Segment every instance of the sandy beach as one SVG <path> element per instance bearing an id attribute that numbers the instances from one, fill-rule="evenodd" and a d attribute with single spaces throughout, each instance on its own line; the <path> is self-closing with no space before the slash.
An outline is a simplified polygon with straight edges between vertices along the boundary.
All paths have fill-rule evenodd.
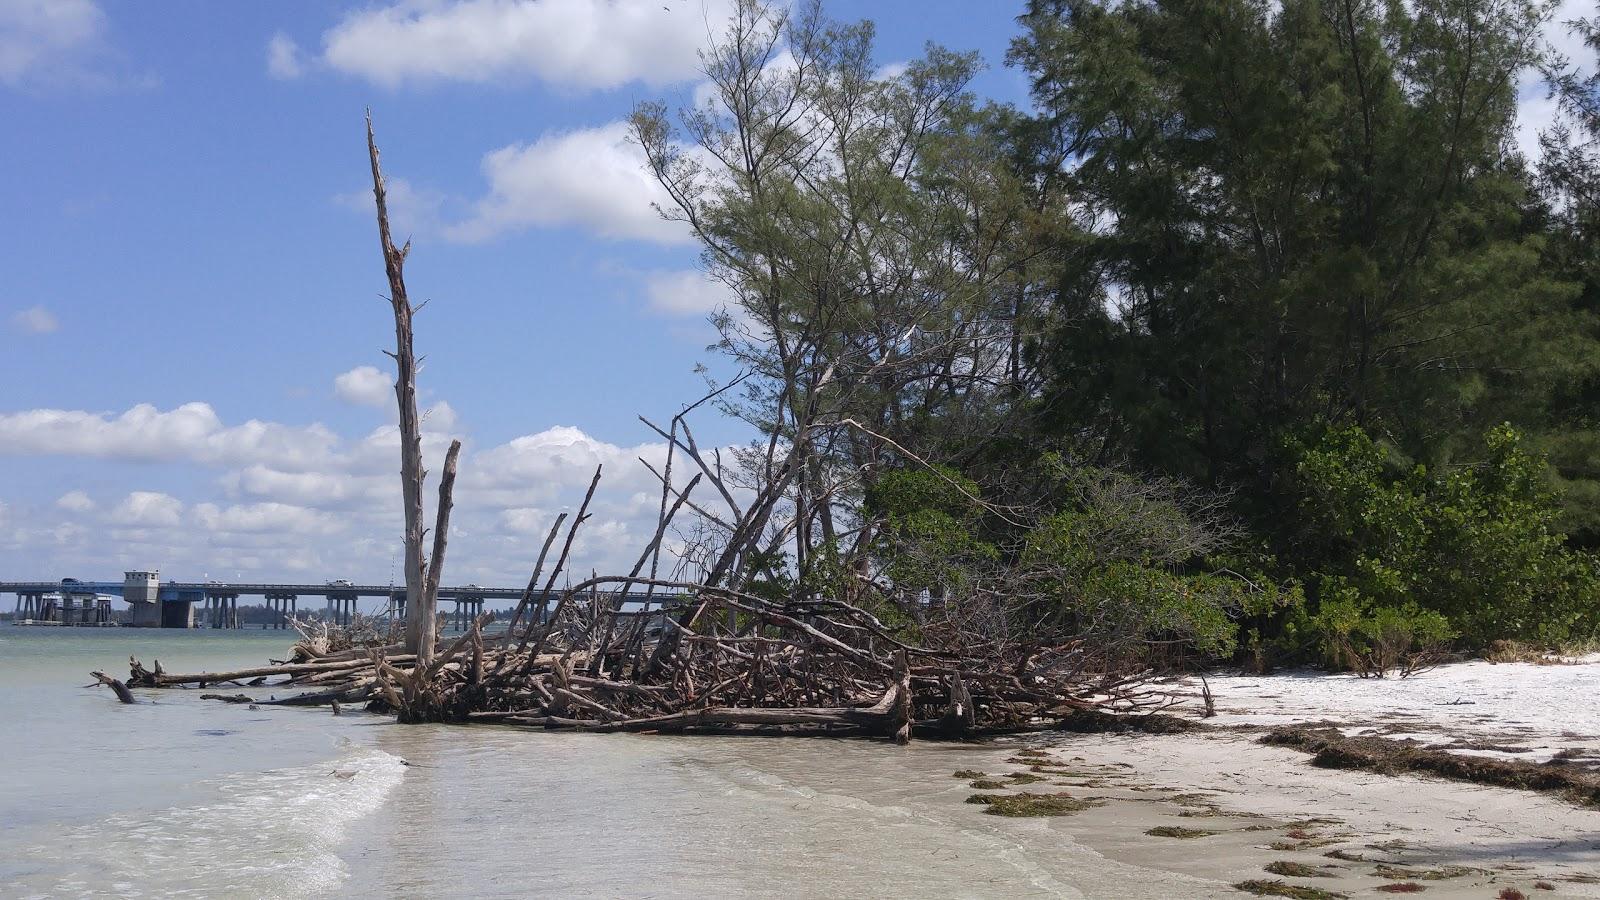
<path id="1" fill-rule="evenodd" d="M 984 777 L 1007 785 L 993 794 L 1065 792 L 1092 805 L 1069 815 L 1016 819 L 1019 828 L 1048 827 L 1114 861 L 1155 868 L 1196 879 L 1218 896 L 1240 896 L 1237 885 L 1248 884 L 1269 896 L 1385 896 L 1402 891 L 1436 897 L 1496 897 L 1508 889 L 1525 895 L 1600 897 L 1600 811 L 1546 794 L 1423 777 L 1316 768 L 1299 750 L 1260 745 L 1254 726 L 1328 724 L 1349 735 L 1375 734 L 1449 752 L 1546 762 L 1565 749 L 1569 765 L 1590 765 L 1600 725 L 1592 700 L 1596 660 L 1560 665 L 1463 663 L 1445 666 L 1402 680 L 1297 672 L 1270 676 L 1226 675 L 1208 679 L 1218 707 L 1210 730 L 1174 735 L 1126 734 L 1080 735 L 1014 742 L 985 759 Z M 1172 712 L 1198 717 L 1200 682 L 1186 679 L 1169 686 L 1189 701 Z"/>

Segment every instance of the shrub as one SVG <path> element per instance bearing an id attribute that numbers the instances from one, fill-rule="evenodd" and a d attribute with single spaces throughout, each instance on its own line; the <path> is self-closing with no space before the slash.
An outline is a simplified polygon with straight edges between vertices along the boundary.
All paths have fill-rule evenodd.
<path id="1" fill-rule="evenodd" d="M 1386 656 L 1392 661 L 1454 632 L 1468 649 L 1479 650 L 1500 637 L 1554 642 L 1593 632 L 1598 587 L 1592 558 L 1570 550 L 1555 524 L 1559 513 L 1543 459 L 1527 451 L 1518 432 L 1502 425 L 1485 435 L 1483 463 L 1451 468 L 1395 467 L 1387 452 L 1358 427 L 1328 431 L 1316 445 L 1302 450 L 1297 470 L 1309 529 L 1304 568 L 1316 590 L 1313 620 L 1329 655 Z"/>
<path id="2" fill-rule="evenodd" d="M 1383 677 L 1393 670 L 1406 677 L 1442 661 L 1455 634 L 1446 618 L 1438 612 L 1422 609 L 1411 601 L 1401 606 L 1366 606 L 1352 589 L 1325 598 L 1314 620 L 1323 635 L 1323 647 L 1334 667 L 1353 669 L 1363 677 Z"/>

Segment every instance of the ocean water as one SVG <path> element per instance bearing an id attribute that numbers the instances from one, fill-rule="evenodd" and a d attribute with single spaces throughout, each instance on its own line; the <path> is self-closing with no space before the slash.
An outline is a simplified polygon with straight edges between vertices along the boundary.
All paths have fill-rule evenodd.
<path id="1" fill-rule="evenodd" d="M 1206 896 L 1207 889 L 1159 871 L 1113 862 L 1075 843 L 1055 821 L 983 817 L 962 801 L 971 790 L 952 771 L 996 762 L 998 747 L 920 743 L 904 748 L 851 740 L 559 734 L 490 727 L 404 726 L 365 713 L 227 705 L 198 699 L 199 690 L 142 691 L 139 705 L 119 705 L 105 688 L 86 688 L 93 668 L 125 677 L 129 654 L 172 671 L 214 670 L 261 662 L 288 650 L 287 633 L 16 628 L 0 627 L 0 897 L 377 897 L 1147 897 Z"/>

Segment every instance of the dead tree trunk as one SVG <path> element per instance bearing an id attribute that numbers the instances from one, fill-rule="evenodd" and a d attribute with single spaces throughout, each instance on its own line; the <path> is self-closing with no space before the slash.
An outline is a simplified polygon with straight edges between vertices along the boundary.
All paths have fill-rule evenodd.
<path id="1" fill-rule="evenodd" d="M 424 593 L 424 604 L 430 609 L 437 608 L 437 597 L 447 545 L 450 517 L 453 506 L 452 497 L 457 468 L 457 460 L 461 445 L 460 440 L 453 440 L 448 450 L 439 486 L 439 496 L 434 533 L 433 551 L 426 563 L 426 575 Z"/>
<path id="2" fill-rule="evenodd" d="M 405 531 L 405 575 L 407 606 L 406 650 L 417 655 L 423 667 L 430 661 L 434 651 L 436 624 L 435 606 L 425 594 L 424 521 L 422 489 L 425 472 L 422 465 L 420 429 L 416 397 L 412 321 L 414 310 L 409 302 L 403 277 L 403 266 L 410 247 L 409 239 L 400 249 L 392 243 L 386 203 L 386 190 L 369 111 L 367 118 L 367 137 L 380 239 L 388 279 L 395 326 L 396 350 L 391 355 L 397 366 L 396 395 L 398 404 Z"/>
<path id="3" fill-rule="evenodd" d="M 100 671 L 96 671 L 91 673 L 98 683 L 110 687 L 116 695 L 119 701 L 125 704 L 136 704 L 136 699 L 125 683 L 120 680 L 111 677 Z"/>

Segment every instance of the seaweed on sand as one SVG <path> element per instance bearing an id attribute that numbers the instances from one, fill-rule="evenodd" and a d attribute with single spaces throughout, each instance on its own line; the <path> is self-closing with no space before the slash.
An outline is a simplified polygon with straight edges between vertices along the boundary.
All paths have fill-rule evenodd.
<path id="1" fill-rule="evenodd" d="M 1147 830 L 1146 834 L 1154 836 L 1185 839 L 1208 837 L 1220 832 L 1215 831 L 1189 828 L 1180 826 L 1158 826 Z"/>
<path id="2" fill-rule="evenodd" d="M 1273 729 L 1259 740 L 1264 744 L 1296 748 L 1312 754 L 1312 764 L 1326 768 L 1359 769 L 1383 774 L 1412 773 L 1429 774 L 1460 781 L 1559 794 L 1581 805 L 1600 806 L 1600 776 L 1577 768 L 1461 754 L 1421 748 L 1401 742 L 1373 736 L 1347 737 L 1332 729 L 1293 726 Z"/>
<path id="3" fill-rule="evenodd" d="M 1033 817 L 1066 815 L 1102 805 L 1100 801 L 1078 798 L 1066 793 L 1048 794 L 1021 793 L 1012 795 L 976 794 L 968 797 L 966 803 L 986 805 L 985 814 L 1009 817 Z"/>
<path id="4" fill-rule="evenodd" d="M 1318 888 L 1291 884 L 1280 880 L 1248 880 L 1234 884 L 1236 889 L 1261 896 L 1273 896 L 1291 898 L 1295 900 L 1343 900 L 1347 895 Z"/>
<path id="5" fill-rule="evenodd" d="M 1488 874 L 1485 870 L 1462 866 L 1443 866 L 1438 868 L 1426 869 L 1386 865 L 1378 865 L 1372 873 L 1378 877 L 1393 880 L 1422 880 L 1426 881 L 1451 879 L 1473 875 L 1483 875 Z"/>
<path id="6" fill-rule="evenodd" d="M 1298 862 L 1283 860 L 1279 860 L 1268 864 L 1264 869 L 1272 874 L 1288 877 L 1334 877 L 1334 873 L 1324 869 Z"/>

